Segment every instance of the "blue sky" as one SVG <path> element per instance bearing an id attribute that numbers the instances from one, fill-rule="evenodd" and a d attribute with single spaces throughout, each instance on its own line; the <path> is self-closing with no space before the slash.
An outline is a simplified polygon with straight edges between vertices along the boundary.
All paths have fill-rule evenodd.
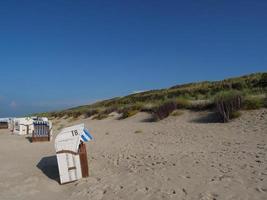
<path id="1" fill-rule="evenodd" d="M 34 112 L 54 110 L 92 102 L 116 96 L 121 96 L 137 91 L 167 87 L 181 83 L 205 80 L 215 80 L 254 72 L 267 71 L 267 1 L 227 1 L 209 0 L 159 1 L 129 0 L 115 1 L 90 1 L 52 0 L 14 1 L 0 1 L 0 117 L 21 115 Z"/>

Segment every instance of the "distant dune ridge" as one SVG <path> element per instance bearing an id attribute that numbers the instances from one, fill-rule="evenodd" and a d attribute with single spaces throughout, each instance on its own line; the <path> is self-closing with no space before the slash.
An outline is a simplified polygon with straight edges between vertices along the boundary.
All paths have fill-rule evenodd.
<path id="1" fill-rule="evenodd" d="M 175 109 L 204 110 L 217 108 L 215 99 L 218 95 L 222 97 L 227 96 L 229 100 L 229 93 L 235 94 L 237 90 L 242 97 L 242 104 L 240 109 L 255 109 L 263 107 L 266 107 L 267 73 L 255 73 L 239 77 L 231 78 L 219 81 L 208 81 L 178 85 L 169 88 L 142 92 L 142 90 L 124 97 L 117 97 L 110 99 L 101 101 L 88 105 L 81 106 L 61 111 L 42 113 L 38 113 L 39 115 L 51 117 L 71 117 L 76 118 L 81 116 L 88 117 L 94 116 L 94 119 L 103 119 L 108 117 L 110 113 L 115 112 L 120 113 L 122 119 L 132 116 L 141 111 L 152 113 L 154 121 L 160 120 L 170 115 Z M 221 94 L 225 92 L 227 94 Z"/>

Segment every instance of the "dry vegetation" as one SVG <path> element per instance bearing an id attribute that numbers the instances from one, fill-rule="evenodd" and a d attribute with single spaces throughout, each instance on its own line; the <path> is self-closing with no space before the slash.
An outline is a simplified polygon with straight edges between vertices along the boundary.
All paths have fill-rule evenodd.
<path id="1" fill-rule="evenodd" d="M 198 110 L 217 109 L 217 111 L 222 116 L 222 120 L 226 122 L 239 115 L 238 110 L 243 109 L 257 109 L 262 107 L 266 107 L 267 73 L 256 73 L 245 76 L 218 81 L 211 82 L 209 81 L 179 85 L 170 88 L 158 90 L 154 90 L 136 94 L 132 94 L 124 97 L 119 97 L 94 103 L 95 104 L 81 106 L 62 111 L 45 113 L 41 113 L 40 115 L 59 118 L 64 117 L 71 117 L 76 118 L 83 115 L 86 118 L 93 116 L 93 119 L 106 119 L 111 112 L 117 112 L 121 114 L 121 120 L 132 116 L 141 111 L 151 113 L 154 117 L 155 120 L 160 120 L 169 116 L 174 110 L 181 109 L 188 109 L 198 111 Z M 238 97 L 236 96 L 238 92 Z"/>
<path id="2" fill-rule="evenodd" d="M 217 94 L 215 98 L 215 102 L 217 110 L 223 122 L 227 122 L 231 120 L 230 119 L 238 117 L 237 111 L 241 109 L 241 107 L 243 100 L 242 94 L 238 91 L 234 90 L 229 90 L 231 91 L 224 91 Z"/>

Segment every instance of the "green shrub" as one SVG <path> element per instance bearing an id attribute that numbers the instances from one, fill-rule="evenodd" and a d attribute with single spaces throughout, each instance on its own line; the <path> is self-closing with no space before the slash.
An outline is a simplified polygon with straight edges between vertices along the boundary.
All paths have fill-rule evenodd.
<path id="1" fill-rule="evenodd" d="M 259 97 L 247 97 L 244 99 L 243 106 L 241 106 L 245 109 L 249 110 L 258 109 L 264 106 L 264 99 Z"/>
<path id="2" fill-rule="evenodd" d="M 243 99 L 241 94 L 239 91 L 233 90 L 229 90 L 231 91 L 224 91 L 217 94 L 215 98 L 215 102 L 217 110 L 219 114 L 223 121 L 224 122 L 228 122 L 232 118 L 234 114 L 233 113 L 237 111 L 241 108 L 242 100 Z"/>

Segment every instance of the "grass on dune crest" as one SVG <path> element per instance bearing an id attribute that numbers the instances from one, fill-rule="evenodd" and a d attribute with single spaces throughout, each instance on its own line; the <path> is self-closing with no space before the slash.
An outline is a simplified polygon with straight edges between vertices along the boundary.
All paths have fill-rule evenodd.
<path id="1" fill-rule="evenodd" d="M 241 106 L 243 102 L 243 97 L 242 93 L 236 90 L 231 90 L 229 91 L 223 91 L 218 93 L 215 97 L 214 102 L 215 102 L 217 111 L 223 122 L 229 122 L 231 118 L 232 119 L 238 117 L 237 113 L 241 108 Z"/>
<path id="2" fill-rule="evenodd" d="M 178 85 L 167 89 L 153 90 L 121 97 L 117 97 L 109 100 L 100 101 L 90 105 L 86 105 L 55 112 L 40 113 L 36 115 L 59 118 L 68 117 L 77 118 L 81 116 L 87 118 L 93 116 L 94 119 L 103 119 L 113 112 L 117 112 L 121 114 L 121 120 L 132 116 L 141 111 L 150 113 L 154 116 L 155 120 L 160 120 L 166 118 L 175 110 L 179 109 L 200 110 L 217 109 L 217 112 L 222 113 L 227 110 L 227 113 L 229 110 L 229 119 L 222 117 L 224 121 L 230 121 L 231 115 L 241 109 L 256 109 L 267 106 L 267 99 L 266 95 L 267 87 L 267 73 L 256 73 L 249 75 L 217 81 L 208 81 Z M 237 101 L 235 103 L 237 92 L 241 99 L 240 108 L 235 108 Z M 218 106 L 219 102 L 221 106 Z"/>

